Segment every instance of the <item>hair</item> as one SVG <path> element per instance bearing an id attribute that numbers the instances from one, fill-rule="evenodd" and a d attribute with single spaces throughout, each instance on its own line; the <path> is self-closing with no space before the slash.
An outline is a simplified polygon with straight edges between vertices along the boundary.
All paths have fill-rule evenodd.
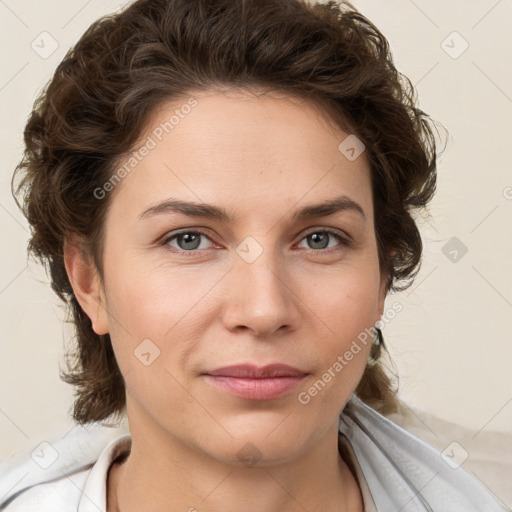
<path id="1" fill-rule="evenodd" d="M 425 209 L 436 189 L 436 154 L 435 125 L 428 115 L 416 107 L 416 92 L 410 80 L 396 70 L 387 40 L 372 23 L 348 2 L 309 3 L 305 0 L 137 0 L 123 10 L 95 21 L 66 55 L 35 102 L 24 131 L 25 151 L 11 182 L 14 197 L 32 228 L 27 251 L 40 260 L 50 274 L 52 288 L 66 304 L 76 331 L 76 343 L 67 354 L 67 371 L 60 374 L 62 380 L 76 387 L 72 418 L 79 424 L 103 421 L 113 416 L 121 417 L 126 405 L 125 384 L 114 355 L 109 334 L 97 335 L 75 296 L 64 265 L 64 245 L 76 236 L 85 259 L 94 263 L 103 281 L 103 227 L 112 193 L 99 201 L 94 192 L 111 178 L 118 159 L 132 151 L 157 105 L 183 97 L 191 92 L 227 89 L 280 91 L 322 107 L 346 131 L 362 140 L 370 166 L 376 238 L 380 271 L 388 278 L 386 292 L 408 289 L 421 266 L 422 240 L 413 216 L 414 210 Z M 368 364 L 355 392 L 362 400 L 383 413 L 397 411 L 397 379 L 383 364 L 381 344 L 371 348 L 372 364 Z"/>

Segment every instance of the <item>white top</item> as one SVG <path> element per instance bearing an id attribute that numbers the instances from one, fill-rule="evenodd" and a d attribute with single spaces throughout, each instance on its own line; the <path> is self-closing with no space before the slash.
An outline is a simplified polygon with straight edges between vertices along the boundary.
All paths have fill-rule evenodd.
<path id="1" fill-rule="evenodd" d="M 512 512 L 482 485 L 446 456 L 384 417 L 353 395 L 341 415 L 339 425 L 339 449 L 355 474 L 362 492 L 365 512 Z M 114 439 L 106 440 L 109 436 L 108 429 L 96 426 L 51 442 L 40 443 L 33 451 L 20 453 L 10 461 L 0 465 L 0 511 L 17 512 L 106 512 L 106 487 L 109 468 L 116 458 L 129 451 L 131 446 L 131 434 L 117 435 Z"/>

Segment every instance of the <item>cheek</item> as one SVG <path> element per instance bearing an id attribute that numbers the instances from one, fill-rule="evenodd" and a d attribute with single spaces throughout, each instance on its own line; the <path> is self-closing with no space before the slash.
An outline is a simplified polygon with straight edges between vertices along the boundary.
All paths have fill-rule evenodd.
<path id="1" fill-rule="evenodd" d="M 185 270 L 168 268 L 161 264 L 146 260 L 142 257 L 121 258 L 115 259 L 112 254 L 108 271 L 109 279 L 107 283 L 110 299 L 110 308 L 111 312 L 118 315 L 119 322 L 124 324 L 128 330 L 137 336 L 147 337 L 151 335 L 159 338 L 174 325 L 190 308 L 190 303 L 198 300 L 203 292 L 198 288 L 199 282 L 199 277 Z"/>
<path id="2" fill-rule="evenodd" d="M 362 265 L 358 268 L 354 266 L 348 266 L 342 269 L 336 270 L 329 274 L 310 276 L 305 276 L 300 285 L 302 289 L 301 293 L 307 305 L 334 331 L 342 333 L 353 328 L 363 329 L 375 323 L 379 310 L 379 276 L 378 267 L 371 265 Z"/>
<path id="3" fill-rule="evenodd" d="M 127 394 L 133 398 L 128 403 L 133 406 L 134 401 L 148 410 L 166 410 L 170 405 L 164 397 L 173 396 L 172 414 L 182 414 L 189 405 L 191 398 L 179 383 L 183 378 L 175 372 L 175 363 L 182 360 L 186 343 L 180 344 L 179 340 L 190 340 L 189 333 L 185 333 L 187 322 L 188 301 L 176 291 L 177 280 L 168 278 L 166 283 L 162 272 L 158 278 L 156 271 L 151 274 L 144 273 L 144 267 L 125 265 L 111 266 L 107 291 L 108 307 L 112 319 L 110 332 L 112 344 L 116 360 L 124 377 Z"/>
<path id="4" fill-rule="evenodd" d="M 313 313 L 311 318 L 316 318 L 317 330 L 316 337 L 322 343 L 316 343 L 310 354 L 313 360 L 321 358 L 324 369 L 331 368 L 342 356 L 343 373 L 346 379 L 352 380 L 358 378 L 366 365 L 374 332 L 372 328 L 379 317 L 379 303 L 378 299 L 379 289 L 378 274 L 370 267 L 364 271 L 356 272 L 353 268 L 324 280 L 321 286 L 309 290 L 304 296 L 307 297 L 306 303 Z M 341 370 L 338 364 L 333 370 L 338 376 Z M 338 382 L 342 379 L 333 379 Z"/>
<path id="5" fill-rule="evenodd" d="M 105 261 L 105 269 L 107 296 L 107 307 L 111 318 L 109 324 L 112 342 L 118 363 L 123 372 L 133 369 L 139 369 L 140 363 L 136 358 L 140 352 L 160 355 L 155 361 L 155 366 L 161 366 L 165 360 L 170 364 L 169 357 L 181 360 L 184 356 L 183 352 L 192 350 L 204 327 L 200 319 L 205 313 L 211 300 L 208 293 L 220 279 L 222 272 L 215 273 L 210 270 L 199 271 L 191 267 L 179 269 L 160 264 L 155 265 L 140 258 L 117 258 L 112 252 L 109 261 Z"/>
<path id="6" fill-rule="evenodd" d="M 324 411 L 329 414 L 333 411 L 340 411 L 359 383 L 366 367 L 374 333 L 373 328 L 377 313 L 376 300 L 377 287 L 370 283 L 367 288 L 354 287 L 343 292 L 332 290 L 331 294 L 311 299 L 321 313 L 322 334 L 317 333 L 314 347 L 307 347 L 308 355 L 307 360 L 318 362 L 314 377 L 302 391 L 298 398 L 299 402 L 319 411 Z"/>

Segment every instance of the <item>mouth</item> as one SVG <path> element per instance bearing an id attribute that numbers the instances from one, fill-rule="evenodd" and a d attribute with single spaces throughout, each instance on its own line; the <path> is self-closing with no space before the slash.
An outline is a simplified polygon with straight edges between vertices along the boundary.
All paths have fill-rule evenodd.
<path id="1" fill-rule="evenodd" d="M 231 394 L 240 398 L 251 400 L 266 400 L 275 399 L 285 395 L 290 392 L 295 388 L 307 377 L 308 373 L 288 365 L 280 364 L 272 364 L 263 367 L 259 367 L 252 365 L 237 365 L 221 368 L 203 373 L 203 375 L 209 383 L 218 389 Z"/>

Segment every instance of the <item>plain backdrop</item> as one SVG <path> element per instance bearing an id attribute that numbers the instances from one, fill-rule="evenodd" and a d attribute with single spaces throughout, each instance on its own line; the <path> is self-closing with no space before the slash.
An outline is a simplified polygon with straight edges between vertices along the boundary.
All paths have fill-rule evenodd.
<path id="1" fill-rule="evenodd" d="M 419 94 L 419 106 L 450 131 L 449 143 L 439 162 L 438 192 L 431 206 L 432 219 L 418 218 L 425 247 L 422 269 L 411 289 L 388 296 L 387 307 L 398 301 L 404 309 L 384 327 L 384 336 L 400 376 L 400 397 L 410 406 L 473 429 L 512 432 L 512 337 L 509 324 L 512 317 L 512 170 L 510 159 L 512 124 L 512 2 L 508 0 L 451 1 L 437 0 L 355 0 L 353 4 L 375 23 L 389 40 L 397 68 L 411 79 Z M 63 307 L 51 290 L 43 268 L 25 256 L 29 230 L 10 193 L 10 178 L 22 152 L 22 131 L 34 100 L 67 50 L 97 17 L 119 9 L 125 2 L 98 0 L 0 0 L 0 41 L 2 56 L 0 71 L 0 124 L 2 145 L 0 155 L 0 221 L 2 240 L 0 275 L 0 460 L 19 450 L 33 446 L 54 432 L 74 427 L 69 414 L 74 390 L 59 380 L 59 366 L 63 366 L 64 343 L 71 335 L 70 326 L 65 327 Z"/>

